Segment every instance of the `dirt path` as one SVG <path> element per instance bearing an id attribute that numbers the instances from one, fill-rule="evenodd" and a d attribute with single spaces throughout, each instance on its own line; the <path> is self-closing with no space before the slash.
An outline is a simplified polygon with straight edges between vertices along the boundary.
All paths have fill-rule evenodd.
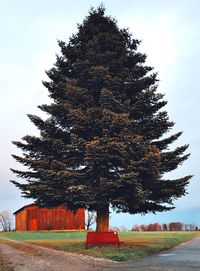
<path id="1" fill-rule="evenodd" d="M 9 267 L 16 271 L 94 271 L 107 270 L 108 267 L 113 267 L 119 263 L 108 260 L 102 259 L 98 259 L 88 256 L 72 253 L 68 253 L 38 246 L 24 243 L 20 241 L 11 241 L 6 240 L 6 242 L 0 244 L 0 248 L 3 255 L 10 263 Z"/>

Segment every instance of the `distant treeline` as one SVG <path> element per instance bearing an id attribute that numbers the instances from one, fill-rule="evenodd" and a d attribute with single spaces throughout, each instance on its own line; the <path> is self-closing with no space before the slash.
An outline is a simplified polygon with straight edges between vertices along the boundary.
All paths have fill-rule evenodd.
<path id="1" fill-rule="evenodd" d="M 167 224 L 166 223 L 162 224 L 158 223 L 152 223 L 147 225 L 141 224 L 143 225 L 133 225 L 132 229 L 130 230 L 135 231 L 188 231 L 186 230 L 191 231 L 198 230 L 198 229 L 197 225 L 193 224 L 188 224 L 180 222 L 171 222 Z"/>
<path id="2" fill-rule="evenodd" d="M 167 223 L 162 224 L 158 223 L 153 223 L 145 225 L 144 224 L 138 225 L 133 225 L 131 229 L 127 229 L 127 227 L 123 225 L 119 227 L 111 227 L 110 230 L 119 231 L 129 231 L 127 230 L 136 231 L 192 231 L 199 230 L 197 225 L 193 224 L 188 224 L 180 222 L 171 222 L 167 224 Z"/>

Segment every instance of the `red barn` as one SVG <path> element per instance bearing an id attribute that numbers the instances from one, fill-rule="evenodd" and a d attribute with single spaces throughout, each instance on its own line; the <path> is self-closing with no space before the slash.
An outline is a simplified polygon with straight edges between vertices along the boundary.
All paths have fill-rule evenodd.
<path id="1" fill-rule="evenodd" d="M 40 208 L 35 204 L 30 204 L 21 208 L 14 213 L 15 217 L 15 229 L 19 231 L 28 231 L 51 230 L 69 230 L 74 229 L 78 230 L 85 229 L 85 209 L 78 209 L 76 213 L 66 209 L 63 205 L 55 208 Z"/>

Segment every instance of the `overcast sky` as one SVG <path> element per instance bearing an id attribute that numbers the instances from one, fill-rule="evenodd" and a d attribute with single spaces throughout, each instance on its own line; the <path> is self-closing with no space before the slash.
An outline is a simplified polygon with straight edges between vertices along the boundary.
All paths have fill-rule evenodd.
<path id="1" fill-rule="evenodd" d="M 38 133 L 26 114 L 33 114 L 42 115 L 37 106 L 48 101 L 48 93 L 41 82 L 46 79 L 45 70 L 49 70 L 55 61 L 55 54 L 59 52 L 57 40 L 67 41 L 72 34 L 77 32 L 77 24 L 82 22 L 91 6 L 96 7 L 102 2 L 106 5 L 106 14 L 116 18 L 121 28 L 128 28 L 135 38 L 142 40 L 139 51 L 148 55 L 147 64 L 153 66 L 160 80 L 158 91 L 164 93 L 168 104 L 166 108 L 171 120 L 176 123 L 172 132 L 184 131 L 182 136 L 173 146 L 178 146 L 189 143 L 191 155 L 189 159 L 175 171 L 169 174 L 172 179 L 190 174 L 194 175 L 188 188 L 188 195 L 175 202 L 176 210 L 156 215 L 136 216 L 111 214 L 111 225 L 125 225 L 130 228 L 133 224 L 176 221 L 200 224 L 200 191 L 199 168 L 200 154 L 199 150 L 200 138 L 199 124 L 200 108 L 199 104 L 200 96 L 200 75 L 199 71 L 200 63 L 200 0 L 194 0 L 122 0 L 106 0 L 102 1 L 92 0 L 41 0 L 0 0 L 0 40 L 1 52 L 0 61 L 0 121 L 1 125 L 0 142 L 0 210 L 8 209 L 12 212 L 33 201 L 22 198 L 19 190 L 8 181 L 15 178 L 9 170 L 12 167 L 17 168 L 21 167 L 12 159 L 11 154 L 19 154 L 19 150 L 11 144 L 11 140 L 20 140 L 24 135 L 29 134 L 33 135 Z"/>

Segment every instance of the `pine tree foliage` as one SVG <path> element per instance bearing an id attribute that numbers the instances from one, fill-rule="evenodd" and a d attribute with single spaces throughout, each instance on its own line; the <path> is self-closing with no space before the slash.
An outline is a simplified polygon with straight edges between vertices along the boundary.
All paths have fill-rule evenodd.
<path id="1" fill-rule="evenodd" d="M 63 203 L 73 210 L 82 207 L 92 210 L 105 209 L 108 204 L 118 212 L 144 213 L 169 210 L 174 208 L 173 200 L 185 195 L 191 175 L 175 180 L 165 180 L 164 174 L 177 168 L 189 155 L 184 153 L 188 147 L 187 145 L 179 147 L 174 150 L 169 149 L 170 144 L 177 140 L 182 133 L 178 133 L 168 137 L 164 135 L 173 127 L 174 123 L 169 121 L 168 114 L 163 108 L 166 104 L 163 95 L 157 92 L 158 83 L 157 74 L 153 72 L 153 68 L 145 65 L 146 55 L 140 53 L 136 50 L 140 42 L 132 37 L 128 30 L 119 28 L 115 19 L 105 16 L 105 8 L 101 6 L 95 10 L 93 8 L 82 24 L 78 26 L 78 33 L 72 36 L 68 43 L 58 41 L 62 54 L 58 56 L 55 65 L 47 74 L 50 80 L 42 83 L 48 90 L 52 103 L 39 106 L 40 109 L 48 114 L 48 118 L 44 120 L 37 116 L 29 115 L 30 121 L 40 130 L 40 137 L 26 135 L 21 141 L 12 142 L 24 152 L 22 156 L 12 155 L 16 160 L 28 168 L 24 171 L 12 169 L 18 178 L 23 178 L 25 182 L 12 181 L 22 192 L 23 197 L 33 198 L 38 205 L 52 207 Z"/>

